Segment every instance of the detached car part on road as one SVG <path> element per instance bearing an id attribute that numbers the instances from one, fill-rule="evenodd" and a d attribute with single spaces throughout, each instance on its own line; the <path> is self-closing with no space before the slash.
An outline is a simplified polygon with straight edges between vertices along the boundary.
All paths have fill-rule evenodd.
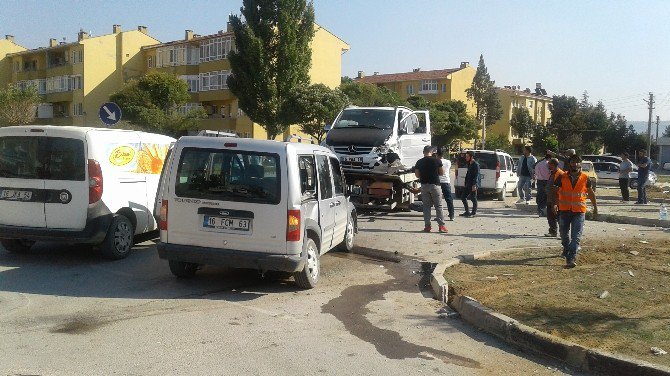
<path id="1" fill-rule="evenodd" d="M 201 265 L 214 265 L 293 273 L 296 283 L 303 288 L 314 288 L 319 281 L 320 269 L 320 256 L 336 247 L 347 251 L 352 249 L 356 230 L 356 211 L 346 195 L 344 176 L 337 156 L 324 147 L 315 145 L 223 137 L 218 138 L 193 136 L 179 138 L 167 161 L 162 174 L 155 209 L 160 225 L 160 242 L 156 245 L 160 258 L 167 259 L 172 273 L 179 277 L 192 277 Z"/>

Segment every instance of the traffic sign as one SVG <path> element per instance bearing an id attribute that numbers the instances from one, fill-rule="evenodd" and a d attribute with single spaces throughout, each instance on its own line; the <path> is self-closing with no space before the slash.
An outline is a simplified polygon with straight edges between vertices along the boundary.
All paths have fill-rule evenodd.
<path id="1" fill-rule="evenodd" d="M 102 122 L 109 126 L 114 126 L 117 122 L 121 120 L 122 113 L 120 107 L 115 103 L 111 102 L 107 102 L 102 105 L 99 110 L 99 116 Z"/>

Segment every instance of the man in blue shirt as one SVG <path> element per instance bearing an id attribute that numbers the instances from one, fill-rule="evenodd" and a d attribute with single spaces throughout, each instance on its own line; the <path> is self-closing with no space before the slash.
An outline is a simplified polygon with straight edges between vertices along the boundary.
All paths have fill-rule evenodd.
<path id="1" fill-rule="evenodd" d="M 534 170 L 537 160 L 532 154 L 532 147 L 527 145 L 524 148 L 523 156 L 519 158 L 517 174 L 519 178 L 517 187 L 519 199 L 516 203 L 524 203 L 529 204 L 531 199 L 531 181 L 534 177 L 535 173 Z"/>
<path id="2" fill-rule="evenodd" d="M 637 166 L 638 166 L 638 175 L 637 180 L 638 184 L 637 188 L 638 192 L 638 198 L 636 204 L 648 204 L 646 193 L 646 186 L 650 168 L 650 159 L 646 155 L 646 150 L 640 150 L 638 155 L 639 155 Z"/>

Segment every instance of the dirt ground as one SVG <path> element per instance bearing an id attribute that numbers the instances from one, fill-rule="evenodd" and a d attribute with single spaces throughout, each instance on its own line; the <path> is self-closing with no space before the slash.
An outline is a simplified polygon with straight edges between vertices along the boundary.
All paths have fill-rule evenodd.
<path id="1" fill-rule="evenodd" d="M 473 297 L 486 306 L 540 330 L 586 346 L 623 354 L 654 363 L 670 366 L 670 355 L 654 356 L 649 348 L 658 347 L 670 353 L 670 237 L 660 240 L 654 239 L 645 244 L 638 238 L 623 238 L 614 240 L 585 242 L 574 269 L 563 269 L 564 259 L 559 256 L 561 248 L 547 249 L 534 249 L 494 254 L 488 258 L 460 264 L 446 271 L 445 276 L 454 292 Z"/>

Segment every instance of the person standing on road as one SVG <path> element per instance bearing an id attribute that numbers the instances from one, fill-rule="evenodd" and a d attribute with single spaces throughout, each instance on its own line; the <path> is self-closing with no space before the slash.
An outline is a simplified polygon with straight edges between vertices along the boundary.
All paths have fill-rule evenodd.
<path id="1" fill-rule="evenodd" d="M 619 184 L 622 196 L 622 202 L 628 202 L 630 197 L 629 189 L 630 179 L 630 174 L 633 170 L 633 165 L 629 158 L 629 153 L 625 152 L 621 154 L 622 161 L 619 166 Z"/>
<path id="2" fill-rule="evenodd" d="M 444 154 L 442 149 L 438 149 L 436 156 L 441 161 L 444 171 L 444 173 L 439 176 L 440 184 L 443 196 L 447 204 L 449 217 L 449 221 L 453 221 L 454 217 L 454 209 L 453 200 L 450 183 L 450 175 L 451 163 L 449 159 L 443 158 Z"/>
<path id="3" fill-rule="evenodd" d="M 527 145 L 524 148 L 523 156 L 519 160 L 518 175 L 519 179 L 517 187 L 519 199 L 516 203 L 524 203 L 529 204 L 531 199 L 531 181 L 534 176 L 534 168 L 536 163 L 536 159 L 532 154 L 532 147 Z"/>
<path id="4" fill-rule="evenodd" d="M 442 202 L 440 180 L 439 176 L 444 174 L 444 168 L 440 159 L 435 158 L 432 156 L 435 150 L 434 146 L 426 145 L 423 150 L 424 157 L 417 161 L 415 168 L 415 174 L 421 184 L 421 190 L 423 209 L 423 214 L 425 226 L 423 232 L 431 232 L 431 209 L 434 205 L 436 212 L 436 218 L 439 228 L 439 232 L 444 233 L 448 232 L 445 226 Z"/>
<path id="5" fill-rule="evenodd" d="M 547 199 L 546 186 L 549 179 L 551 173 L 548 164 L 553 155 L 548 151 L 547 151 L 544 159 L 538 162 L 535 167 L 535 174 L 537 182 L 537 194 L 536 196 L 538 217 L 543 217 L 547 215 Z"/>
<path id="6" fill-rule="evenodd" d="M 636 204 L 648 204 L 646 193 L 646 186 L 650 168 L 650 159 L 646 155 L 646 150 L 639 150 L 639 157 L 637 165 L 638 167 L 637 188 L 638 194 L 638 198 Z"/>
<path id="7" fill-rule="evenodd" d="M 548 160 L 549 176 L 545 189 L 545 193 L 547 201 L 547 212 L 546 214 L 549 227 L 548 233 L 545 234 L 546 237 L 557 237 L 558 233 L 558 213 L 553 209 L 556 204 L 556 200 L 555 193 L 553 193 L 554 185 L 555 181 L 563 175 L 564 171 L 558 167 L 560 161 L 556 158 L 552 158 Z"/>
<path id="8" fill-rule="evenodd" d="M 475 154 L 474 151 L 468 150 L 465 155 L 465 159 L 467 166 L 467 172 L 465 177 L 464 186 L 461 198 L 464 206 L 465 212 L 459 215 L 465 217 L 472 217 L 476 216 L 478 203 L 477 198 L 477 192 L 480 182 L 480 167 L 478 163 L 474 158 Z M 468 211 L 468 199 L 472 201 L 472 211 Z"/>
<path id="9" fill-rule="evenodd" d="M 571 155 L 569 162 L 570 169 L 561 175 L 554 184 L 558 206 L 553 209 L 559 211 L 559 228 L 563 250 L 562 256 L 566 258 L 566 268 L 574 268 L 576 265 L 576 258 L 577 254 L 580 249 L 580 243 L 585 220 L 585 215 L 587 210 L 586 199 L 588 196 L 593 206 L 593 218 L 596 219 L 598 211 L 595 194 L 592 188 L 592 184 L 587 175 L 581 171 L 581 158 L 577 155 Z"/>

